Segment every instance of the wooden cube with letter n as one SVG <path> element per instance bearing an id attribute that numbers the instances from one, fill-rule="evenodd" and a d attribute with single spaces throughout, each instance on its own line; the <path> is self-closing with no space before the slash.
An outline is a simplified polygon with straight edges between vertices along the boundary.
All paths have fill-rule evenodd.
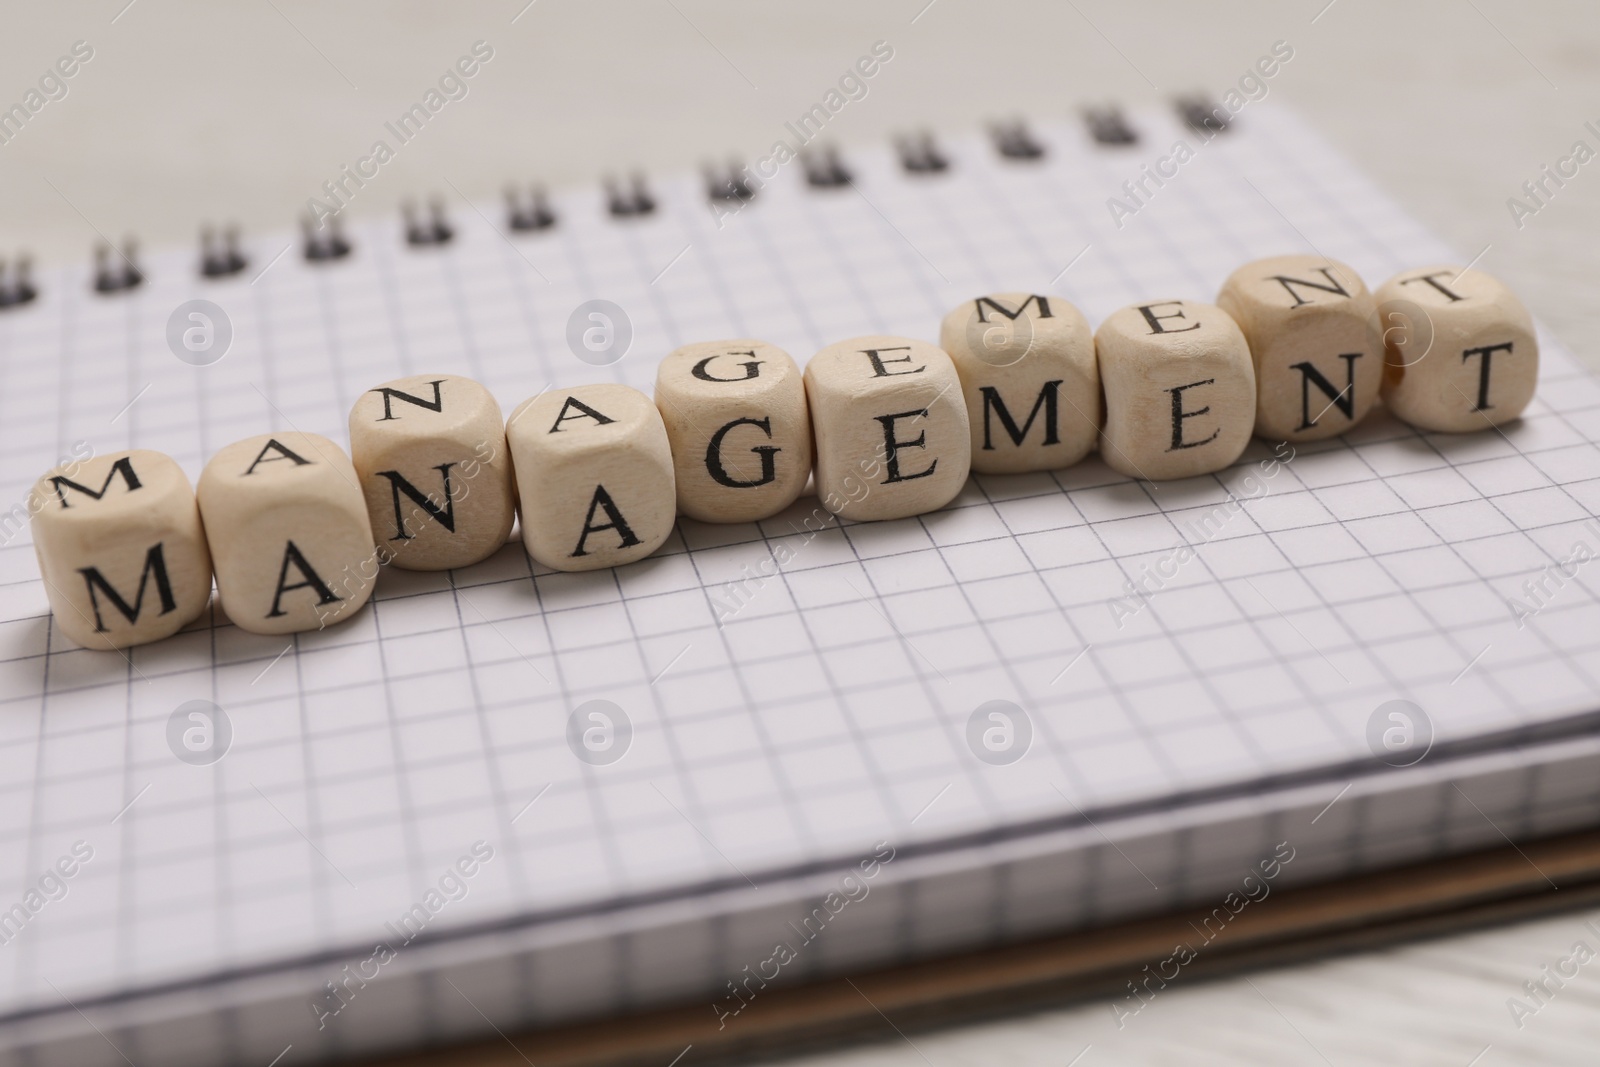
<path id="1" fill-rule="evenodd" d="M 226 446 L 207 463 L 198 484 L 198 499 L 214 561 L 219 601 L 230 619 L 242 629 L 263 635 L 316 630 L 349 617 L 371 597 L 380 566 L 366 507 L 353 465 L 336 443 L 319 435 L 291 432 L 252 437 Z"/>
<path id="2" fill-rule="evenodd" d="M 659 366 L 654 395 L 668 435 L 675 467 L 679 512 L 706 522 L 748 522 L 772 516 L 792 503 L 804 488 L 811 470 L 812 436 L 802 372 L 786 352 L 762 341 L 746 339 L 692 344 L 670 353 Z"/>
<path id="3" fill-rule="evenodd" d="M 959 378 L 948 353 L 926 342 L 891 336 L 866 336 L 827 346 L 811 358 L 804 375 L 816 442 L 815 480 L 817 493 L 825 508 L 845 518 L 861 520 L 895 519 L 938 510 L 962 490 L 969 472 L 971 455 L 970 425 Z"/>
<path id="4" fill-rule="evenodd" d="M 1234 318 L 1247 339 L 1256 373 L 1257 405 L 1255 432 L 1268 440 L 1296 442 L 1324 439 L 1351 429 L 1365 418 L 1378 396 L 1383 374 L 1383 354 L 1370 324 L 1375 302 L 1361 278 L 1347 265 L 1321 256 L 1297 255 L 1256 260 L 1234 271 L 1222 286 L 1216 304 Z"/>
<path id="5" fill-rule="evenodd" d="M 390 382 L 361 394 L 349 416 L 351 455 L 364 494 L 375 539 L 394 565 L 413 570 L 440 570 L 463 567 L 482 560 L 504 545 L 515 518 L 514 489 L 501 412 L 493 396 L 481 384 L 458 375 L 418 375 Z"/>
<path id="6" fill-rule="evenodd" d="M 211 596 L 211 560 L 193 490 L 183 470 L 168 455 L 148 450 L 133 450 L 61 464 L 38 480 L 29 495 L 35 551 L 58 628 L 80 646 L 114 650 L 170 636 L 203 612 Z"/>
<path id="7" fill-rule="evenodd" d="M 578 571 L 611 567 L 644 558 L 662 544 L 674 529 L 676 514 L 674 469 L 665 428 L 655 404 L 640 391 L 618 384 L 598 384 L 544 392 L 520 404 L 507 422 L 506 432 L 519 490 L 522 533 L 528 553 L 536 561 L 555 570 Z"/>
<path id="8" fill-rule="evenodd" d="M 1078 462 L 1093 449 L 1100 427 L 1102 399 L 1093 335 L 1088 322 L 1077 308 L 1061 298 L 1023 293 L 1004 293 L 978 297 L 953 309 L 941 322 L 940 345 L 953 361 L 961 381 L 970 426 L 972 470 L 981 473 L 1015 473 L 1063 468 Z"/>

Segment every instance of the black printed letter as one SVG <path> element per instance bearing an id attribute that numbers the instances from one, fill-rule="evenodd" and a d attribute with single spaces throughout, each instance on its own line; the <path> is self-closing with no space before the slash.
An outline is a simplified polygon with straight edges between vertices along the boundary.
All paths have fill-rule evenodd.
<path id="1" fill-rule="evenodd" d="M 1303 362 L 1291 365 L 1289 369 L 1298 370 L 1302 372 L 1302 424 L 1295 429 L 1302 430 L 1316 426 L 1316 420 L 1331 407 L 1335 406 L 1348 418 L 1353 418 L 1354 402 L 1354 363 L 1363 353 L 1345 353 L 1338 356 L 1347 362 L 1347 386 L 1340 391 L 1309 362 Z M 1320 411 L 1315 419 L 1309 412 L 1309 387 L 1314 384 L 1332 402 Z"/>
<path id="2" fill-rule="evenodd" d="M 1463 363 L 1476 354 L 1481 357 L 1478 398 L 1474 411 L 1481 411 L 1492 406 L 1488 401 L 1488 395 L 1490 378 L 1491 354 L 1498 351 L 1503 351 L 1509 354 L 1513 349 L 1512 341 L 1499 344 L 1463 350 Z"/>
<path id="3" fill-rule="evenodd" d="M 432 402 L 405 392 L 388 387 L 380 387 L 371 391 L 380 393 L 383 397 L 384 415 L 379 421 L 386 421 L 398 418 L 391 411 L 391 401 L 397 399 L 436 412 L 442 412 L 442 399 L 440 389 L 443 378 L 429 383 L 433 390 L 433 398 Z"/>
<path id="4" fill-rule="evenodd" d="M 883 426 L 885 467 L 888 476 L 882 484 L 889 484 L 928 476 L 934 473 L 938 462 L 937 458 L 923 471 L 906 475 L 900 473 L 898 450 L 904 447 L 926 447 L 925 431 L 915 439 L 897 439 L 895 431 L 895 420 L 914 417 L 927 417 L 927 408 L 888 415 L 874 417 Z"/>
<path id="5" fill-rule="evenodd" d="M 625 548 L 640 544 L 640 539 L 635 535 L 603 486 L 597 484 L 576 549 L 571 555 L 576 558 L 587 554 L 585 546 L 587 538 L 591 533 L 607 530 L 615 530 L 620 538 L 619 548 Z M 609 522 L 594 526 L 593 521 L 597 508 L 604 511 Z"/>
<path id="6" fill-rule="evenodd" d="M 165 565 L 162 543 L 158 543 L 148 551 L 133 604 L 129 605 L 95 567 L 81 568 L 80 572 L 85 579 L 95 619 L 95 633 L 106 632 L 108 628 L 103 621 L 96 589 L 104 593 L 118 611 L 132 624 L 138 621 L 148 581 L 154 575 L 162 615 L 175 610 L 176 606 Z"/>
<path id="7" fill-rule="evenodd" d="M 375 472 L 377 476 L 387 478 L 391 484 L 395 517 L 396 534 L 390 539 L 409 539 L 413 537 L 406 530 L 401 501 L 402 493 L 414 502 L 426 515 L 439 523 L 451 532 L 455 531 L 453 510 L 454 506 L 448 471 L 455 464 L 451 462 L 431 468 L 440 471 L 443 481 L 445 505 L 442 509 L 397 471 L 383 471 Z"/>
<path id="8" fill-rule="evenodd" d="M 126 456 L 113 463 L 99 491 L 95 491 L 64 476 L 54 476 L 50 480 L 57 493 L 62 507 L 66 509 L 69 505 L 62 488 L 68 487 L 88 495 L 97 500 L 102 499 L 109 488 L 111 481 L 117 474 L 121 474 L 129 492 L 143 487 L 131 465 L 131 458 Z"/>
<path id="9" fill-rule="evenodd" d="M 271 610 L 265 616 L 269 618 L 286 614 L 280 607 L 282 593 L 302 588 L 312 588 L 318 595 L 318 606 L 340 601 L 340 597 L 336 596 L 306 560 L 295 544 L 287 540 Z M 291 564 L 298 570 L 303 580 L 293 584 L 285 584 Z"/>
<path id="10" fill-rule="evenodd" d="M 761 457 L 761 474 L 758 479 L 745 481 L 733 479 L 726 470 L 721 458 L 721 450 L 724 437 L 734 428 L 741 425 L 751 425 L 763 430 L 770 441 L 771 435 L 770 419 L 738 418 L 720 427 L 712 436 L 708 445 L 705 458 L 707 470 L 713 480 L 722 485 L 735 488 L 754 487 L 771 483 L 775 480 L 775 454 L 780 451 L 780 447 L 769 445 L 758 446 L 750 449 Z"/>
<path id="11" fill-rule="evenodd" d="M 1168 329 L 1161 325 L 1162 320 L 1186 317 L 1181 310 L 1169 315 L 1157 315 L 1152 312 L 1155 307 L 1170 306 L 1182 306 L 1182 301 L 1169 301 L 1156 304 L 1139 306 L 1138 309 L 1150 327 L 1151 335 L 1168 333 L 1185 332 L 1200 329 L 1202 324 L 1197 322 L 1190 326 L 1180 329 Z"/>
<path id="12" fill-rule="evenodd" d="M 1197 447 L 1213 441 L 1220 433 L 1220 427 L 1204 440 L 1187 442 L 1183 441 L 1184 419 L 1209 413 L 1209 405 L 1190 411 L 1185 411 L 1183 405 L 1183 392 L 1188 389 L 1214 383 L 1215 379 L 1206 379 L 1170 389 L 1171 399 L 1171 444 L 1168 451 Z"/>
<path id="13" fill-rule="evenodd" d="M 991 438 L 991 412 L 998 417 L 1002 427 L 1015 445 L 1020 447 L 1042 408 L 1044 416 L 1044 437 L 1042 444 L 1047 446 L 1059 443 L 1057 410 L 1058 389 L 1063 380 L 1052 380 L 1044 384 L 1023 426 L 1019 429 L 1000 396 L 997 388 L 990 386 L 979 387 L 984 401 L 984 450 L 993 450 Z"/>

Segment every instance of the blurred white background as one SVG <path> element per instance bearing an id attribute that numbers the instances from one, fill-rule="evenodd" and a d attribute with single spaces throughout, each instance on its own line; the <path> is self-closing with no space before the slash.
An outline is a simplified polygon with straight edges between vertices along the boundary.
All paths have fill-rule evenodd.
<path id="1" fill-rule="evenodd" d="M 0 257 L 28 248 L 44 263 L 87 258 L 97 233 L 192 246 L 202 220 L 237 220 L 250 232 L 288 227 L 325 180 L 356 159 L 478 39 L 494 48 L 493 60 L 359 195 L 353 214 L 394 213 L 402 199 L 455 186 L 472 198 L 494 198 L 508 180 L 574 184 L 637 165 L 655 172 L 762 152 L 879 38 L 896 50 L 865 98 L 830 123 L 829 138 L 847 147 L 914 127 L 959 132 L 999 116 L 1062 116 L 1091 101 L 1139 102 L 1196 90 L 1218 95 L 1279 38 L 1296 50 L 1270 91 L 1290 103 L 1435 231 L 1507 283 L 1588 363 L 1600 368 L 1600 304 L 1592 296 L 1600 224 L 1600 160 L 1586 165 L 1518 229 L 1506 202 L 1581 139 L 1600 150 L 1600 9 L 1590 0 L 1410 0 L 1231 0 L 1209 3 L 1079 0 L 1021 5 L 959 0 L 819 0 L 786 7 L 708 0 L 583 3 L 549 0 L 433 5 L 250 0 L 227 5 L 177 0 L 10 6 L 0 38 L 0 110 L 12 106 L 79 40 L 94 56 L 0 150 Z M 1587 971 L 1519 1030 L 1504 1003 L 1588 931 L 1575 915 L 1180 990 L 1126 1031 L 1116 1032 L 1104 1003 L 924 1036 L 808 1061 L 852 1064 L 1343 1063 L 1592 1063 L 1600 1026 L 1600 966 Z"/>
<path id="2" fill-rule="evenodd" d="M 456 186 L 470 197 L 494 197 L 509 179 L 583 184 L 617 168 L 677 169 L 714 157 L 759 155 L 879 38 L 896 52 L 865 98 L 830 123 L 830 137 L 848 146 L 920 125 L 957 132 L 998 116 L 1070 114 L 1085 102 L 1152 100 L 1195 89 L 1218 95 L 1279 38 L 1293 45 L 1296 57 L 1270 85 L 1467 258 L 1490 245 L 1481 267 L 1506 279 L 1583 358 L 1594 360 L 1600 337 L 1589 294 L 1592 238 L 1600 231 L 1600 162 L 1589 165 L 1518 231 L 1505 202 L 1582 137 L 1600 147 L 1584 121 L 1600 119 L 1600 12 L 1586 0 L 1407 0 L 1227 0 L 1220 2 L 1093 0 L 1024 4 L 952 0 L 819 0 L 794 6 L 707 0 L 511 0 L 443 5 L 248 0 L 229 5 L 179 0 L 97 0 L 93 3 L 11 6 L 0 42 L 0 109 L 14 104 L 75 41 L 87 41 L 95 56 L 0 152 L 0 256 L 28 247 L 45 261 L 87 256 L 97 229 L 118 239 L 131 232 L 150 244 L 193 242 L 201 220 L 237 219 L 250 231 L 286 227 L 342 164 L 351 163 L 477 39 L 494 48 L 494 57 L 450 105 L 361 192 L 353 213 L 393 212 L 404 198 Z"/>

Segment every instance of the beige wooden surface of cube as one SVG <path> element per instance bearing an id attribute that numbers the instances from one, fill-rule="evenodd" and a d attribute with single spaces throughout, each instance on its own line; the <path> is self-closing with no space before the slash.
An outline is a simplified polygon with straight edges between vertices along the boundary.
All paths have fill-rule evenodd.
<path id="1" fill-rule="evenodd" d="M 1096 444 L 1102 415 L 1102 397 L 1092 331 L 1082 313 L 1063 298 L 1016 292 L 985 295 L 956 306 L 941 322 L 940 345 L 953 361 L 960 378 L 970 426 L 972 470 L 982 473 L 1014 473 L 1066 467 L 1084 458 Z"/>
<path id="2" fill-rule="evenodd" d="M 398 379 L 362 393 L 349 415 L 351 458 L 359 477 L 376 541 L 395 566 L 416 570 L 441 570 L 467 566 L 487 557 L 504 545 L 516 518 L 513 479 L 500 406 L 486 388 L 469 378 L 431 373 Z"/>
<path id="3" fill-rule="evenodd" d="M 507 438 L 519 490 L 522 535 L 529 554 L 536 561 L 555 570 L 578 571 L 611 567 L 641 559 L 661 545 L 675 528 L 676 498 L 673 462 L 662 418 L 649 396 L 620 384 L 596 384 L 545 392 L 520 404 L 507 422 Z"/>
<path id="4" fill-rule="evenodd" d="M 371 596 L 379 567 L 366 505 L 353 465 L 338 445 L 321 435 L 286 432 L 252 437 L 223 447 L 206 465 L 199 480 L 198 499 L 214 561 L 219 602 L 230 619 L 242 629 L 262 635 L 316 630 L 351 617 Z"/>
<path id="5" fill-rule="evenodd" d="M 1216 306 L 1181 300 L 1167 300 L 1121 308 L 1103 321 L 1095 336 L 1106 405 L 1106 422 L 1101 444 L 1102 458 L 1114 469 L 1130 476 L 1152 480 L 1185 478 L 1224 469 L 1237 459 L 1249 442 L 1256 418 L 1256 388 L 1250 353 L 1241 330 L 1229 315 Z"/>
<path id="6" fill-rule="evenodd" d="M 1310 441 L 1334 436 L 1359 424 L 1370 411 L 1380 392 L 1383 356 L 1371 324 L 1375 303 L 1363 280 L 1347 265 L 1316 255 L 1290 255 L 1257 260 L 1236 269 L 1224 283 L 1216 303 L 1235 319 L 1248 341 L 1256 373 L 1257 393 L 1256 434 L 1273 441 Z"/>
<path id="7" fill-rule="evenodd" d="M 151 450 L 132 450 L 65 463 L 46 473 L 31 489 L 28 502 L 36 555 L 57 626 L 68 638 L 88 648 L 112 649 L 147 643 L 171 635 L 206 610 L 212 587 L 211 560 L 193 490 L 183 470 L 168 456 Z"/>
<path id="8" fill-rule="evenodd" d="M 654 398 L 665 425 L 675 468 L 678 512 L 706 522 L 748 522 L 774 515 L 792 503 L 804 489 L 811 469 L 812 436 L 803 376 L 787 352 L 758 340 L 742 339 L 696 343 L 674 350 L 658 367 Z"/>
<path id="9" fill-rule="evenodd" d="M 1435 265 L 1405 271 L 1388 280 L 1375 292 L 1376 319 L 1385 349 L 1384 402 L 1397 416 L 1420 429 L 1461 433 L 1484 429 L 1514 420 L 1534 397 L 1538 374 L 1538 344 L 1530 313 L 1502 282 L 1478 269 L 1463 272 L 1459 266 Z"/>
<path id="10" fill-rule="evenodd" d="M 911 516 L 942 508 L 962 490 L 969 472 L 971 455 L 970 425 L 958 375 L 949 356 L 937 346 L 908 338 L 872 334 L 823 347 L 807 364 L 804 375 L 816 445 L 815 488 L 825 508 L 849 520 L 880 520 Z"/>

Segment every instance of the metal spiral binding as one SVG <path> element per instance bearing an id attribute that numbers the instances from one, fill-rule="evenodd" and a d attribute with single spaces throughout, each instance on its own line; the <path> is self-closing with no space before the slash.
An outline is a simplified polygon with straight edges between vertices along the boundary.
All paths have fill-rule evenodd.
<path id="1" fill-rule="evenodd" d="M 429 201 L 427 219 L 420 218 L 414 202 L 406 201 L 402 206 L 406 242 L 413 247 L 430 247 L 449 243 L 454 238 L 454 230 L 447 218 L 442 201 L 436 198 Z"/>
<path id="2" fill-rule="evenodd" d="M 833 145 L 827 145 L 815 151 L 802 149 L 800 157 L 808 185 L 815 188 L 836 188 L 848 185 L 853 181 L 853 175 L 843 163 L 838 151 Z"/>
<path id="3" fill-rule="evenodd" d="M 1042 159 L 1046 153 L 1045 147 L 1035 139 L 1020 118 L 1009 122 L 998 122 L 991 125 L 990 134 L 999 153 L 1006 159 L 1030 161 Z"/>
<path id="4" fill-rule="evenodd" d="M 1127 123 L 1120 109 L 1114 106 L 1086 108 L 1083 115 L 1093 138 L 1098 144 L 1124 146 L 1136 144 L 1139 136 Z"/>
<path id="5" fill-rule="evenodd" d="M 530 187 L 528 200 L 524 202 L 519 198 L 516 188 L 508 186 L 505 191 L 508 224 L 511 230 L 518 232 L 538 231 L 556 225 L 556 216 L 548 203 L 545 191 L 542 186 L 535 185 Z"/>
<path id="6" fill-rule="evenodd" d="M 95 247 L 95 274 L 93 288 L 96 293 L 106 294 L 137 288 L 144 280 L 144 274 L 137 265 L 135 254 L 137 245 L 132 238 L 127 238 L 115 261 L 112 259 L 113 247 L 108 243 L 102 242 Z"/>
<path id="7" fill-rule="evenodd" d="M 1192 95 L 1174 100 L 1175 107 L 1185 124 L 1197 133 L 1208 137 L 1225 132 L 1230 128 L 1231 123 L 1226 111 L 1222 109 L 1203 96 Z"/>
<path id="8" fill-rule="evenodd" d="M 703 171 L 708 199 L 715 201 L 732 201 L 746 203 L 753 199 L 756 191 L 752 188 L 748 176 L 741 165 L 735 161 L 730 161 L 725 172 L 718 172 L 714 166 L 709 164 L 703 167 Z"/>
<path id="9" fill-rule="evenodd" d="M 27 255 L 18 255 L 14 272 L 8 271 L 5 261 L 0 260 L 0 309 L 15 307 L 29 303 L 36 299 L 38 292 L 32 281 L 31 260 Z"/>
<path id="10" fill-rule="evenodd" d="M 656 201 L 649 191 L 644 175 L 635 171 L 630 177 L 628 187 L 624 188 L 621 182 L 613 177 L 607 177 L 604 182 L 609 214 L 618 218 L 630 218 L 652 214 L 656 209 Z"/>
<path id="11" fill-rule="evenodd" d="M 200 272 L 206 278 L 217 278 L 231 276 L 244 270 L 248 261 L 241 251 L 239 244 L 239 230 L 237 226 L 228 226 L 223 230 L 221 242 L 217 241 L 217 233 L 211 225 L 204 225 L 201 231 L 201 249 Z"/>
<path id="12" fill-rule="evenodd" d="M 921 131 L 896 138 L 896 147 L 903 169 L 911 174 L 931 174 L 945 172 L 950 165 L 946 156 L 939 149 L 930 131 Z"/>
<path id="13" fill-rule="evenodd" d="M 327 220 L 324 226 L 315 225 L 309 217 L 303 217 L 301 221 L 304 259 L 311 262 L 327 262 L 344 258 L 352 252 L 352 245 L 345 237 L 338 216 L 334 215 Z"/>

